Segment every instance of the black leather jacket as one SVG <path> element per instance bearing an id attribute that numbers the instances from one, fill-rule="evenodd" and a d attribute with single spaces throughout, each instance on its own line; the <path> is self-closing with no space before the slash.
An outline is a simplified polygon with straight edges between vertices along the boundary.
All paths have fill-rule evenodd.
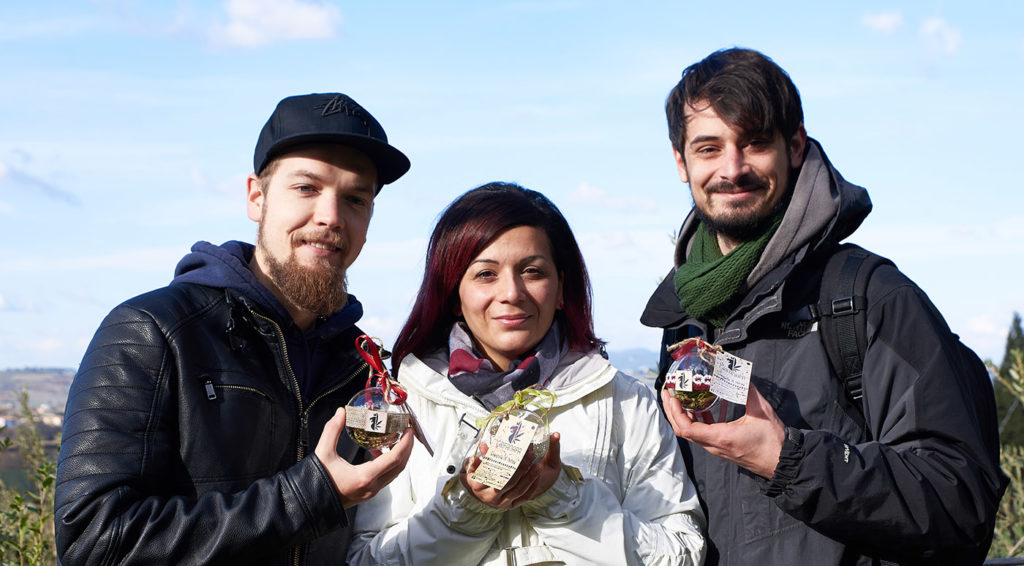
<path id="1" fill-rule="evenodd" d="M 57 475 L 55 502 L 56 544 L 63 566 L 85 564 L 340 563 L 349 540 L 349 520 L 329 476 L 312 451 L 327 420 L 365 385 L 366 365 L 353 347 L 360 330 L 353 326 L 327 339 L 331 360 L 319 390 L 304 402 L 288 359 L 282 328 L 234 290 L 178 283 L 130 300 L 114 309 L 102 323 L 84 357 L 69 394 Z M 358 448 L 343 433 L 338 452 L 351 462 L 360 456 Z"/>

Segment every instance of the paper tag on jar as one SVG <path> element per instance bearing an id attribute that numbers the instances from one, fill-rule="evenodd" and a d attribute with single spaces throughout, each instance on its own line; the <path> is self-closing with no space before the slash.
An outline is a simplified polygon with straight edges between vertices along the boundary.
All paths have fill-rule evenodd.
<path id="1" fill-rule="evenodd" d="M 525 454 L 530 447 L 538 425 L 517 416 L 508 416 L 502 420 L 496 433 L 491 437 L 491 441 L 479 467 L 470 475 L 470 479 L 484 484 L 495 489 L 500 489 L 504 488 L 521 463 Z"/>
<path id="2" fill-rule="evenodd" d="M 749 388 L 752 366 L 751 362 L 723 351 L 716 353 L 710 392 L 730 402 L 745 405 Z"/>
<path id="3" fill-rule="evenodd" d="M 432 445 L 432 441 L 426 430 L 421 425 L 411 406 L 405 403 L 404 407 L 410 417 L 415 437 L 425 448 L 430 456 L 434 456 L 434 451 Z"/>
<path id="4" fill-rule="evenodd" d="M 346 428 L 355 429 L 379 434 L 399 432 L 409 425 L 409 415 L 400 413 L 391 413 L 384 411 L 348 406 L 346 410 Z"/>

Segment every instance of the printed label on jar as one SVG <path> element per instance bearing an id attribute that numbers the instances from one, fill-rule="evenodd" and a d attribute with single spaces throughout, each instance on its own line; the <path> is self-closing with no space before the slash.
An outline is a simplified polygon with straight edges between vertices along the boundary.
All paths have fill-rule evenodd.
<path id="1" fill-rule="evenodd" d="M 518 416 L 510 416 L 502 420 L 497 431 L 491 438 L 485 454 L 479 467 L 470 475 L 470 479 L 484 484 L 495 489 L 502 489 L 506 485 L 521 463 L 525 454 L 532 444 L 537 425 Z"/>
<path id="2" fill-rule="evenodd" d="M 725 352 L 718 352 L 715 359 L 714 370 L 710 386 L 710 391 L 719 397 L 733 403 L 745 405 L 749 388 L 752 366 L 751 362 Z"/>
<path id="3" fill-rule="evenodd" d="M 371 410 L 359 407 L 347 406 L 346 411 L 346 427 L 377 433 L 387 433 L 403 431 L 409 425 L 409 415 L 402 413 L 391 413 L 387 411 Z"/>

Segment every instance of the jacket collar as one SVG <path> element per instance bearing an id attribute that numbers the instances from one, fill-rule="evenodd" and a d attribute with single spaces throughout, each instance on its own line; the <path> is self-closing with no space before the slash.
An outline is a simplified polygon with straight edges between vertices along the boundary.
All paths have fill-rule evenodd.
<path id="1" fill-rule="evenodd" d="M 424 357 L 423 359 L 411 354 L 402 360 L 397 376 L 400 382 L 418 395 L 440 405 L 461 406 L 480 406 L 477 401 L 459 391 L 447 378 L 448 357 L 447 348 Z M 610 382 L 617 372 L 613 366 L 595 350 L 589 353 L 571 352 L 561 359 L 547 388 L 556 394 L 555 407 L 572 403 Z"/>

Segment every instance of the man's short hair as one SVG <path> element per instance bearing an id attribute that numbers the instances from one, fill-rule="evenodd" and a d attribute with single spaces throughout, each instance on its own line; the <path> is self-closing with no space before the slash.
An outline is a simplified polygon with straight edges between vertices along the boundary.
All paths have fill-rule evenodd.
<path id="1" fill-rule="evenodd" d="M 803 121 L 802 107 L 798 91 L 787 73 L 768 57 L 758 51 L 742 48 L 731 48 L 717 51 L 685 69 L 679 82 L 671 91 L 666 101 L 666 110 L 670 138 L 674 148 L 682 154 L 686 136 L 685 106 L 707 103 L 721 119 L 749 134 L 773 135 L 778 130 L 787 141 L 796 133 Z"/>
<path id="2" fill-rule="evenodd" d="M 282 159 L 287 156 L 287 152 L 273 156 L 269 159 L 257 175 L 260 188 L 265 195 L 268 192 L 273 175 L 275 174 Z M 378 179 L 374 187 L 374 195 L 378 194 L 383 186 Z"/>
<path id="3" fill-rule="evenodd" d="M 276 172 L 282 156 L 276 156 L 271 158 L 263 168 L 257 175 L 261 189 L 265 194 L 269 188 L 271 179 Z"/>

